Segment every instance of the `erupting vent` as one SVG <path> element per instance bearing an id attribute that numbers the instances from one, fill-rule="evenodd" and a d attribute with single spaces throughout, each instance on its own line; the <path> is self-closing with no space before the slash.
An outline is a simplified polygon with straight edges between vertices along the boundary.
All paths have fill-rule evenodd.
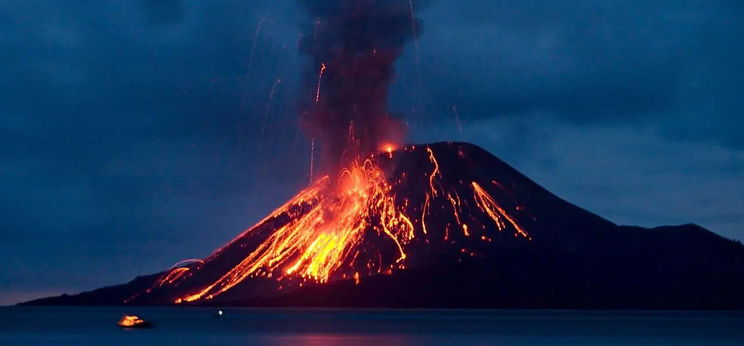
<path id="1" fill-rule="evenodd" d="M 178 292 L 172 299 L 177 303 L 211 300 L 229 291 L 249 279 L 263 279 L 275 282 L 277 291 L 309 283 L 322 284 L 337 280 L 353 280 L 357 283 L 365 277 L 375 275 L 388 275 L 398 270 L 406 270 L 410 256 L 415 256 L 417 246 L 450 248 L 463 256 L 483 256 L 475 248 L 485 249 L 497 237 L 509 234 L 511 238 L 530 240 L 530 236 L 519 220 L 528 216 L 509 196 L 509 191 L 497 181 L 465 175 L 461 172 L 467 164 L 466 154 L 459 145 L 446 143 L 448 162 L 459 162 L 451 173 L 439 163 L 438 154 L 431 146 L 409 146 L 397 151 L 387 151 L 363 160 L 353 161 L 336 176 L 323 176 L 300 192 L 296 196 L 203 261 L 190 261 L 190 266 L 178 266 L 164 273 L 148 293 L 161 291 Z M 474 241 L 482 244 L 473 247 Z"/>

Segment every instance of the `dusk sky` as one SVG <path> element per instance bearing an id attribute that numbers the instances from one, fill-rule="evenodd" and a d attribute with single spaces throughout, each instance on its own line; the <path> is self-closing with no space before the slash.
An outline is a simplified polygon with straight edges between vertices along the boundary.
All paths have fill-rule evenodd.
<path id="1" fill-rule="evenodd" d="M 306 57 L 297 53 L 300 25 L 308 20 L 292 0 L 68 0 L 0 0 L 0 263 L 0 305 L 42 296 L 76 292 L 128 281 L 138 275 L 159 272 L 181 259 L 206 256 L 282 203 L 308 182 L 310 140 L 300 131 L 297 108 Z M 744 69 L 744 3 L 737 0 L 622 1 L 440 0 L 414 3 L 423 23 L 419 40 L 410 43 L 396 65 L 396 78 L 390 94 L 392 111 L 408 123 L 408 143 L 454 140 L 471 142 L 485 148 L 560 197 L 619 224 L 651 226 L 695 223 L 728 238 L 744 240 Z"/>

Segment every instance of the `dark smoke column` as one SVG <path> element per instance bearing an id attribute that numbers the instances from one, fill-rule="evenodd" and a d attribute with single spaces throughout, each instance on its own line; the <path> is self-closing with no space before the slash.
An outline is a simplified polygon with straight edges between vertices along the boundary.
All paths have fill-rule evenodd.
<path id="1" fill-rule="evenodd" d="M 310 57 L 310 63 L 306 70 L 301 105 L 303 127 L 312 138 L 316 138 L 321 147 L 323 165 L 327 169 L 334 169 L 347 160 L 359 155 L 363 156 L 377 151 L 380 144 L 386 141 L 400 142 L 405 132 L 403 124 L 389 114 L 387 97 L 389 85 L 393 76 L 393 64 L 402 52 L 406 42 L 413 39 L 420 30 L 420 21 L 414 18 L 412 8 L 416 8 L 423 1 L 395 0 L 298 0 L 308 13 L 309 22 L 303 26 L 303 36 L 300 42 L 300 51 Z M 319 84 L 321 66 L 326 66 Z"/>

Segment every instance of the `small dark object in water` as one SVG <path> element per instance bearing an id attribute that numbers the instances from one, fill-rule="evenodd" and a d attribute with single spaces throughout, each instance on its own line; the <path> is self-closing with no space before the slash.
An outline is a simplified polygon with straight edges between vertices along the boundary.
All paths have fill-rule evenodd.
<path id="1" fill-rule="evenodd" d="M 121 327 L 129 329 L 130 328 L 138 328 L 142 329 L 151 328 L 155 325 L 153 323 L 144 320 L 135 315 L 124 315 L 117 324 Z"/>

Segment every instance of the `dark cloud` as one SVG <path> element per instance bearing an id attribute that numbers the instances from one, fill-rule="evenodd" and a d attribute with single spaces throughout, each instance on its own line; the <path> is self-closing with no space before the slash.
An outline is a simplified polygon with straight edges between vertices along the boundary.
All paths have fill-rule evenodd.
<path id="1" fill-rule="evenodd" d="M 418 114 L 443 114 L 456 104 L 463 120 L 522 115 L 534 112 L 548 112 L 574 124 L 605 124 L 650 125 L 680 140 L 701 140 L 738 148 L 744 145 L 744 137 L 732 123 L 740 124 L 741 99 L 738 95 L 738 82 L 744 71 L 742 64 L 742 4 L 731 1 L 690 1 L 669 2 L 587 1 L 490 1 L 481 5 L 466 5 L 456 2 L 440 2 L 422 15 L 428 26 L 427 34 L 419 42 L 424 86 Z M 415 76 L 408 74 L 406 82 L 393 92 L 396 105 L 406 104 L 411 99 Z M 409 57 L 407 66 L 401 70 L 414 70 Z"/>
<path id="2" fill-rule="evenodd" d="M 148 24 L 155 25 L 164 26 L 176 24 L 180 22 L 185 14 L 186 7 L 182 0 L 140 0 L 144 15 Z"/>
<path id="3" fill-rule="evenodd" d="M 12 264 L 0 273 L 0 279 L 15 289 L 47 288 L 73 290 L 122 280 L 139 272 L 155 271 L 183 256 L 203 256 L 291 194 L 304 180 L 306 144 L 299 137 L 295 110 L 292 103 L 295 53 L 294 32 L 285 28 L 294 26 L 293 7 L 270 6 L 270 2 L 220 2 L 207 6 L 195 1 L 166 4 L 105 2 L 3 3 L 0 61 L 3 76 L 0 97 L 0 167 L 0 204 L 3 262 Z M 263 151 L 257 151 L 256 140 L 264 116 L 273 120 L 265 129 L 266 144 Z M 277 89 L 267 113 L 269 89 L 277 78 L 284 78 L 286 87 Z M 157 20 L 169 28 L 149 26 L 142 16 L 165 17 Z M 247 76 L 250 67 L 263 72 L 257 76 Z M 262 30 L 256 33 L 256 23 L 266 17 Z M 176 18 L 166 11 L 180 11 Z M 253 48 L 255 58 L 247 61 Z"/>
<path id="4" fill-rule="evenodd" d="M 715 7 L 715 12 L 699 31 L 691 35 L 691 44 L 685 55 L 687 64 L 680 72 L 683 76 L 683 85 L 678 101 L 669 113 L 662 119 L 665 130 L 676 138 L 682 140 L 703 140 L 741 149 L 744 145 L 744 118 L 741 113 L 744 108 L 744 99 L 741 95 L 742 83 L 744 79 L 744 30 L 744 4 L 738 1 L 723 1 Z"/>

